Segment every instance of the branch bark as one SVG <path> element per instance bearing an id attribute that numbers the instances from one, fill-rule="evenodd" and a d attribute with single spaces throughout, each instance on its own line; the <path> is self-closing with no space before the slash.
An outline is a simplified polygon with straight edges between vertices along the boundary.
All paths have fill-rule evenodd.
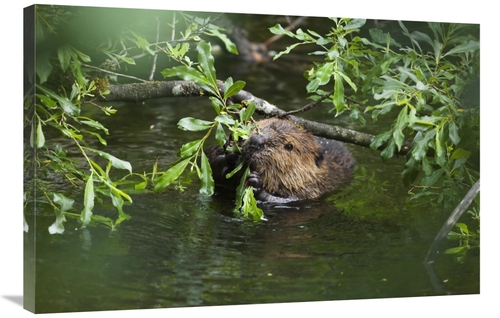
<path id="1" fill-rule="evenodd" d="M 332 139 L 365 147 L 369 147 L 375 136 L 370 134 L 360 132 L 342 127 L 329 125 L 308 120 L 298 117 L 290 115 L 286 115 L 285 111 L 272 104 L 267 101 L 257 97 L 247 91 L 242 90 L 237 94 L 231 97 L 230 101 L 234 103 L 250 102 L 254 102 L 256 106 L 256 112 L 261 115 L 269 117 L 283 116 L 317 136 Z M 189 81 L 153 81 L 148 82 L 125 84 L 113 84 L 109 85 L 108 89 L 110 93 L 101 99 L 104 101 L 112 101 L 141 102 L 148 99 L 164 98 L 169 97 L 186 97 L 211 96 L 211 94 L 200 87 L 193 82 Z M 399 154 L 404 155 L 408 150 L 410 146 L 405 146 Z M 222 93 L 223 86 L 223 82 L 219 81 L 219 89 Z"/>

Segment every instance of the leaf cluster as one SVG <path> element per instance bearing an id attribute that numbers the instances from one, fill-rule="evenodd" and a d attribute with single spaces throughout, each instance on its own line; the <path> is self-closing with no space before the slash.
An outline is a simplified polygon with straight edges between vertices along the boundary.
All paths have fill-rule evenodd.
<path id="1" fill-rule="evenodd" d="M 480 233 L 479 228 L 475 231 L 470 230 L 466 223 L 457 223 L 455 226 L 458 231 L 450 231 L 447 236 L 447 239 L 451 241 L 458 241 L 458 246 L 449 248 L 445 250 L 445 254 L 454 255 L 459 262 L 463 261 L 466 255 L 467 251 L 479 247 L 479 235 Z M 479 222 L 479 213 L 477 209 L 473 208 L 467 212 L 471 215 L 473 219 Z"/>
<path id="2" fill-rule="evenodd" d="M 131 217 L 124 212 L 124 205 L 132 203 L 131 193 L 146 191 L 151 184 L 157 190 L 164 188 L 178 177 L 191 161 L 191 167 L 197 171 L 202 183 L 202 193 L 211 195 L 214 185 L 208 160 L 202 149 L 206 137 L 184 145 L 180 152 L 181 159 L 167 173 L 159 172 L 156 162 L 151 173 L 133 173 L 131 164 L 91 145 L 89 139 L 94 138 L 102 148 L 107 145 L 105 137 L 110 131 L 100 122 L 81 113 L 85 105 L 99 108 L 105 115 L 112 115 L 117 111 L 111 107 L 104 107 L 95 102 L 97 97 L 108 94 L 107 87 L 109 81 L 117 81 L 119 76 L 134 77 L 116 72 L 124 65 L 136 65 L 136 61 L 146 56 L 155 56 L 162 51 L 169 58 L 179 62 L 188 68 L 186 74 L 198 76 L 189 69 L 195 65 L 188 56 L 192 42 L 199 42 L 202 35 L 220 38 L 230 52 L 237 54 L 237 49 L 224 33 L 224 29 L 212 24 L 210 18 L 204 19 L 181 13 L 186 28 L 184 32 L 176 30 L 179 22 L 175 13 L 170 24 L 172 39 L 152 41 L 135 29 L 125 28 L 114 38 L 108 38 L 97 47 L 97 52 L 108 59 L 98 67 L 91 65 L 93 59 L 60 36 L 78 12 L 70 7 L 37 5 L 35 9 L 36 15 L 36 44 L 37 60 L 35 73 L 32 79 L 35 89 L 26 93 L 24 122 L 29 140 L 25 153 L 25 207 L 30 203 L 47 204 L 53 208 L 56 220 L 48 230 L 52 233 L 63 233 L 66 217 L 77 218 L 82 226 L 97 223 L 113 228 Z M 225 84 L 224 96 L 214 94 L 213 104 L 218 116 L 215 121 L 209 123 L 198 120 L 184 119 L 178 125 L 184 130 L 215 130 L 218 144 L 223 144 L 224 126 L 235 131 L 234 138 L 245 135 L 244 130 L 250 129 L 227 115 L 227 99 L 243 88 L 244 83 L 228 79 Z M 211 92 L 218 93 L 213 65 L 213 58 L 208 52 L 201 52 L 197 67 L 207 71 L 198 83 L 208 84 L 204 88 Z M 82 209 L 79 213 L 73 212 L 78 209 L 73 198 L 65 196 L 66 192 L 53 182 L 55 177 L 83 192 Z M 108 198 L 117 211 L 116 219 L 96 214 L 94 210 L 95 202 L 103 202 L 103 198 Z M 59 134 L 71 142 L 63 144 L 51 142 L 53 134 Z M 116 176 L 112 168 L 126 172 Z M 246 122 L 251 116 L 251 109 L 247 111 Z M 202 162 L 198 165 L 196 159 L 199 155 Z"/>
<path id="3" fill-rule="evenodd" d="M 178 66 L 163 70 L 162 74 L 166 77 L 178 77 L 187 81 L 192 81 L 211 95 L 210 100 L 216 116 L 212 122 L 191 117 L 182 118 L 178 123 L 179 128 L 186 131 L 207 131 L 202 138 L 183 144 L 179 152 L 179 160 L 173 164 L 171 168 L 161 174 L 155 183 L 154 187 L 156 191 L 162 190 L 179 178 L 189 165 L 191 169 L 196 171 L 201 182 L 200 193 L 204 195 L 213 195 L 215 186 L 209 161 L 203 149 L 205 142 L 213 133 L 216 143 L 222 147 L 229 144 L 234 145 L 226 149 L 233 152 L 240 152 L 238 145 L 239 141 L 247 139 L 254 126 L 252 116 L 255 111 L 255 104 L 251 103 L 247 105 L 235 104 L 230 104 L 229 99 L 244 88 L 246 82 L 240 81 L 234 82 L 232 78 L 228 78 L 221 86 L 217 78 L 210 43 L 202 41 L 197 44 L 198 61 L 196 65 L 191 64 Z M 251 188 L 244 188 L 245 179 L 248 172 L 248 168 L 243 177 L 237 190 L 236 206 L 235 211 L 246 218 L 251 217 L 257 220 L 263 218 L 262 210 L 258 208 Z M 241 164 L 225 177 L 230 178 L 244 166 Z M 230 131 L 229 138 L 232 142 L 228 142 L 226 130 Z"/>
<path id="4" fill-rule="evenodd" d="M 333 86 L 334 92 L 332 98 L 324 101 L 331 104 L 337 116 L 347 111 L 351 119 L 366 125 L 365 115 L 371 114 L 372 121 L 376 122 L 380 116 L 394 118 L 390 127 L 376 136 L 370 145 L 373 150 L 380 150 L 381 158 L 388 160 L 403 151 L 407 152 L 405 169 L 401 172 L 404 185 L 411 186 L 412 200 L 425 196 L 451 205 L 459 199 L 462 192 L 478 179 L 478 167 L 469 162 L 470 156 L 478 156 L 478 142 L 471 147 L 471 141 L 478 140 L 479 104 L 465 104 L 467 88 L 479 79 L 479 42 L 471 25 L 436 23 L 427 23 L 429 34 L 421 31 L 409 31 L 403 22 L 398 22 L 402 33 L 408 40 L 408 46 L 399 43 L 390 34 L 378 29 L 369 29 L 370 39 L 356 35 L 366 22 L 362 19 L 332 19 L 333 25 L 327 34 L 321 35 L 313 30 L 290 32 L 277 25 L 269 29 L 272 33 L 286 35 L 298 41 L 274 57 L 278 58 L 299 45 L 309 44 L 320 48 L 309 53 L 324 58 L 303 74 L 310 81 L 306 88 L 313 100 L 324 94 L 328 86 Z M 464 135 L 472 136 L 465 140 Z"/>

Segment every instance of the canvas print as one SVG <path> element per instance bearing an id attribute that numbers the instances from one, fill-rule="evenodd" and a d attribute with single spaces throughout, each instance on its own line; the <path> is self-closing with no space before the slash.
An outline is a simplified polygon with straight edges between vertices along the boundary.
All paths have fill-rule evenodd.
<path id="1" fill-rule="evenodd" d="M 24 9 L 24 309 L 37 313 L 49 313 L 324 301 L 479 294 L 480 213 L 479 208 L 479 25 L 433 21 L 370 20 L 361 17 L 297 16 L 48 5 L 34 5 Z"/>

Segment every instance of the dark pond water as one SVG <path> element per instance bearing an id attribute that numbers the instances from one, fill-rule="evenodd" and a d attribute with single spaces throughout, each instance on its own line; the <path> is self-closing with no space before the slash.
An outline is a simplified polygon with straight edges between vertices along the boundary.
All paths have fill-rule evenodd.
<path id="1" fill-rule="evenodd" d="M 232 214 L 232 202 L 201 196 L 195 182 L 182 193 L 172 188 L 162 193 L 134 195 L 134 204 L 124 209 L 133 218 L 123 223 L 114 232 L 102 226 L 79 229 L 75 220 L 68 221 L 63 235 L 50 235 L 46 229 L 54 222 L 53 217 L 28 218 L 29 227 L 36 232 L 36 312 L 82 311 L 286 302 L 468 294 L 479 294 L 479 250 L 471 250 L 461 263 L 452 256 L 440 254 L 434 263 L 438 279 L 433 281 L 422 263 L 434 238 L 451 211 L 422 202 L 406 205 L 407 189 L 402 184 L 400 176 L 404 162 L 398 158 L 383 163 L 378 154 L 368 149 L 348 145 L 357 162 L 356 177 L 351 186 L 336 196 L 324 201 L 264 210 L 269 221 L 258 223 L 240 220 Z M 114 116 L 97 118 L 111 131 L 105 151 L 132 163 L 135 172 L 150 171 L 158 155 L 160 169 L 165 169 L 174 161 L 180 145 L 195 138 L 199 134 L 182 132 L 175 127 L 178 120 L 188 116 L 210 119 L 212 109 L 207 99 L 186 98 L 148 101 L 143 104 L 112 104 L 120 111 Z M 285 109 L 297 108 L 306 104 L 304 82 L 300 74 L 292 77 L 289 72 L 242 65 L 230 61 L 222 65 L 216 64 L 221 79 L 230 74 L 236 80 L 246 80 L 248 91 Z M 376 130 L 385 123 L 381 121 L 368 129 L 355 126 L 345 118 L 328 115 L 325 107 L 320 107 L 305 117 L 356 129 Z M 96 206 L 96 213 L 114 215 L 114 208 L 106 204 Z M 440 250 L 456 246 L 456 242 L 445 241 Z"/>

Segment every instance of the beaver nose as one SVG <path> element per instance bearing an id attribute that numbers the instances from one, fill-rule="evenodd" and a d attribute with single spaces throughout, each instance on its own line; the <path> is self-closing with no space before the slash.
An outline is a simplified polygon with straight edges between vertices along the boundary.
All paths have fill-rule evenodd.
<path id="1" fill-rule="evenodd" d="M 265 142 L 265 137 L 257 134 L 252 136 L 248 139 L 243 147 L 242 152 L 245 154 L 250 155 L 254 153 L 263 149 Z"/>

